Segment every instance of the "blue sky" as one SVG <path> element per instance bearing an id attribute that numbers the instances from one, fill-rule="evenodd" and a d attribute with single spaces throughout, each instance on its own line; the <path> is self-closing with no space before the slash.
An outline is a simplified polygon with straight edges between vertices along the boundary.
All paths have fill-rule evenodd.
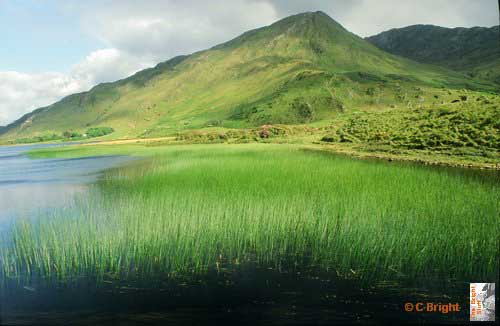
<path id="1" fill-rule="evenodd" d="M 0 29 L 2 36 L 0 50 L 0 125 L 4 125 L 37 108 L 48 105 L 72 93 L 87 90 L 98 83 L 113 81 L 180 54 L 184 54 L 203 49 L 228 40 L 247 30 L 267 25 L 281 18 L 300 12 L 322 10 L 341 23 L 349 30 L 361 36 L 368 36 L 393 28 L 422 23 L 449 27 L 492 26 L 498 24 L 498 0 L 249 0 L 11 0 L 0 0 Z"/>
<path id="2" fill-rule="evenodd" d="M 102 42 L 82 31 L 78 14 L 58 8 L 59 3 L 54 1 L 27 0 L 13 1 L 0 1 L 0 30 L 4 31 L 2 39 L 2 48 L 0 52 L 0 71 L 10 70 L 28 72 L 37 72 L 50 70 L 61 71 L 68 70 L 72 65 L 81 60 L 90 52 L 103 46 Z"/>

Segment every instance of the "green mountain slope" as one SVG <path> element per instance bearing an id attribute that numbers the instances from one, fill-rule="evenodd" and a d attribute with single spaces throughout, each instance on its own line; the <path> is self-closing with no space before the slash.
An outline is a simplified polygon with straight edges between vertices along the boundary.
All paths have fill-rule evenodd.
<path id="1" fill-rule="evenodd" d="M 356 109 L 378 109 L 390 106 L 415 107 L 432 98 L 447 100 L 443 88 L 495 91 L 491 84 L 480 82 L 449 70 L 419 63 L 389 54 L 346 30 L 323 12 L 315 12 L 291 16 L 266 27 L 250 31 L 226 43 L 186 56 L 177 57 L 120 81 L 98 85 L 87 92 L 71 95 L 52 105 L 33 111 L 3 129 L 0 135 L 3 139 L 14 139 L 73 131 L 82 133 L 90 127 L 111 126 L 115 131 L 109 138 L 123 138 L 171 135 L 184 130 L 211 127 L 244 128 L 266 124 L 299 124 L 334 118 L 344 112 Z"/>
<path id="2" fill-rule="evenodd" d="M 395 29 L 367 38 L 367 40 L 381 49 L 396 55 L 402 56 L 419 62 L 438 65 L 466 73 L 471 76 L 492 80 L 500 84 L 500 26 L 488 28 L 481 27 L 467 28 L 447 28 L 429 25 L 415 25 L 399 29 Z"/>

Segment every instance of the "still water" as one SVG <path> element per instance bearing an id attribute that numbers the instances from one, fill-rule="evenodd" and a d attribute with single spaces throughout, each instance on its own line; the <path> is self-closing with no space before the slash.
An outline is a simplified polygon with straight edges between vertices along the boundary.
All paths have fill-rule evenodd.
<path id="1" fill-rule="evenodd" d="M 103 170 L 120 165 L 131 159 L 123 156 L 111 156 L 91 157 L 72 159 L 32 159 L 27 156 L 26 151 L 52 146 L 62 146 L 58 145 L 0 146 L 0 231 L 5 230 L 13 219 L 20 218 L 27 218 L 38 215 L 57 208 L 63 208 L 70 203 L 76 194 L 85 192 L 89 184 L 95 182 Z"/>

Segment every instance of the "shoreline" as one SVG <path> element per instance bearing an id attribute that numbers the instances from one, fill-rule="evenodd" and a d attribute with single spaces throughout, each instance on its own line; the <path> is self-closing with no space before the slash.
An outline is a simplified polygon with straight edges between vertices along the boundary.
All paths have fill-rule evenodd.
<path id="1" fill-rule="evenodd" d="M 308 150 L 338 154 L 360 159 L 373 159 L 390 162 L 409 162 L 419 164 L 426 166 L 437 166 L 496 171 L 500 171 L 500 161 L 496 162 L 488 162 L 474 161 L 451 155 L 447 155 L 437 152 L 425 153 L 411 152 L 403 154 L 396 154 L 372 151 L 372 152 L 357 148 L 353 145 L 344 145 L 333 143 L 308 143 L 280 142 L 280 138 L 275 141 L 263 142 L 252 142 L 248 144 L 274 144 L 278 145 L 282 144 L 293 145 Z M 176 140 L 176 136 L 167 136 L 167 137 L 123 139 L 81 143 L 71 143 L 61 144 L 61 147 L 57 146 L 57 148 L 65 147 L 78 148 L 90 148 L 94 146 L 131 145 L 139 145 L 155 147 L 159 147 L 177 145 L 209 145 L 215 143 L 195 143 Z M 220 144 L 235 145 L 246 143 L 231 142 L 219 143 Z M 46 144 L 59 144 L 57 143 L 43 143 Z"/>
<path id="2" fill-rule="evenodd" d="M 80 141 L 64 141 L 54 142 L 50 141 L 46 142 L 20 143 L 0 143 L 0 147 L 18 147 L 22 146 L 45 145 L 55 145 L 59 144 L 65 146 L 70 146 L 79 145 L 83 146 L 100 145 L 128 144 L 135 143 L 145 143 L 153 141 L 172 140 L 176 138 L 173 136 L 165 136 L 167 137 L 147 138 L 135 138 L 127 139 L 105 140 L 101 140 L 84 142 Z"/>
<path id="3" fill-rule="evenodd" d="M 450 161 L 444 160 L 439 153 L 433 153 L 434 157 L 417 156 L 411 155 L 406 156 L 402 155 L 362 151 L 361 151 L 346 147 L 338 146 L 330 144 L 315 144 L 311 145 L 304 145 L 304 149 L 322 152 L 328 152 L 352 157 L 362 159 L 373 159 L 391 162 L 409 162 L 419 164 L 426 166 L 435 166 L 450 167 L 468 169 L 488 170 L 491 171 L 500 171 L 500 162 L 496 163 L 465 161 L 456 160 L 453 156 L 449 156 Z"/>

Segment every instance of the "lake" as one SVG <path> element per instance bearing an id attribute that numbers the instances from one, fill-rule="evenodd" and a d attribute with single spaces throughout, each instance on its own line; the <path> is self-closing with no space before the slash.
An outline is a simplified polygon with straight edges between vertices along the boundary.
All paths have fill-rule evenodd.
<path id="1" fill-rule="evenodd" d="M 65 144 L 51 145 L 7 146 L 0 146 L 0 230 L 5 229 L 12 219 L 40 215 L 54 208 L 61 208 L 69 204 L 76 194 L 85 192 L 88 185 L 96 181 L 105 169 L 118 166 L 131 160 L 124 156 L 108 156 L 90 157 L 75 159 L 31 159 L 25 153 L 30 150 L 47 147 L 60 146 Z"/>

